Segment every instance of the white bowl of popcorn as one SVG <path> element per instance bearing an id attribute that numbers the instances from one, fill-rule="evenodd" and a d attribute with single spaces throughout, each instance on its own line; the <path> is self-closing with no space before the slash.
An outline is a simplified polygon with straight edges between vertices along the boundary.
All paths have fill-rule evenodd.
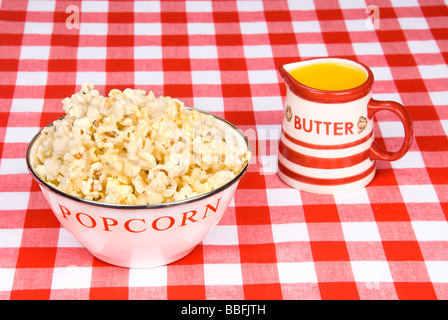
<path id="1" fill-rule="evenodd" d="M 38 183 L 51 208 L 63 227 L 67 230 L 95 257 L 113 265 L 132 268 L 143 268 L 165 265 L 182 258 L 192 251 L 221 219 L 233 196 L 239 181 L 247 169 L 251 155 L 248 141 L 238 129 L 225 120 L 205 112 L 186 107 L 181 101 L 167 97 L 157 97 L 142 90 L 112 90 L 107 97 L 101 96 L 94 86 L 87 83 L 78 92 L 62 101 L 66 116 L 53 122 L 38 133 L 31 141 L 27 153 L 27 161 L 29 172 Z"/>

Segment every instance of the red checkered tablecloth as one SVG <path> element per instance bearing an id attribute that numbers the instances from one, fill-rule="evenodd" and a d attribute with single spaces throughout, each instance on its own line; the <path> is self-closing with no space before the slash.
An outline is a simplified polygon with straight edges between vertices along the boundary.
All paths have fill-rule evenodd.
<path id="1" fill-rule="evenodd" d="M 448 299 L 448 3 L 442 0 L 336 0 L 106 1 L 30 1 L 0 0 L 0 299 L 256 299 Z M 187 104 L 223 117 L 243 130 L 251 140 L 255 159 L 241 182 L 231 204 L 220 223 L 189 256 L 168 266 L 148 269 L 129 269 L 111 266 L 94 258 L 58 223 L 36 183 L 27 172 L 25 154 L 28 143 L 39 129 L 63 115 L 61 100 L 77 91 L 84 81 L 92 82 L 104 96 L 112 88 L 138 88 L 179 98 Z M 395 100 L 407 106 L 414 121 L 415 140 L 407 156 L 396 162 L 378 162 L 378 172 L 372 183 L 358 192 L 335 196 L 315 195 L 290 188 L 276 176 L 277 150 L 286 88 L 277 71 L 281 64 L 319 56 L 340 56 L 356 59 L 371 67 L 376 79 L 373 95 L 378 100 Z M 391 150 L 400 148 L 403 137 L 402 125 L 392 113 L 382 112 L 376 117 L 375 132 L 377 141 Z"/>

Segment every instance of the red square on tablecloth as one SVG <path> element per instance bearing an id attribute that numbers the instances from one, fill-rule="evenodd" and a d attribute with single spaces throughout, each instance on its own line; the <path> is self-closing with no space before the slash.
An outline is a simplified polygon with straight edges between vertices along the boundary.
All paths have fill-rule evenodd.
<path id="1" fill-rule="evenodd" d="M 10 99 L 13 95 L 15 87 L 15 85 L 3 85 L 1 86 L 0 87 L 0 98 Z M 3 39 L 2 40 L 3 42 Z"/>
<path id="2" fill-rule="evenodd" d="M 205 300 L 205 287 L 202 285 L 168 285 L 167 290 L 167 299 L 172 300 Z"/>
<path id="3" fill-rule="evenodd" d="M 415 137 L 415 142 L 416 142 L 418 146 L 420 151 L 448 151 L 448 137 L 446 136 L 417 136 L 419 137 Z"/>
<path id="4" fill-rule="evenodd" d="M 191 85 L 175 84 L 165 84 L 163 87 L 163 95 L 168 96 L 174 97 L 178 97 L 184 101 L 185 102 L 187 102 L 185 98 L 189 98 L 193 97 L 193 90 Z"/>
<path id="5" fill-rule="evenodd" d="M 265 206 L 253 207 L 255 206 L 236 206 L 235 209 L 237 224 L 240 225 L 267 225 L 271 223 L 270 215 L 270 211 L 269 207 Z"/>
<path id="6" fill-rule="evenodd" d="M 11 291 L 10 300 L 48 300 L 50 297 L 51 290 L 49 289 L 35 289 L 31 290 L 13 290 Z"/>
<path id="7" fill-rule="evenodd" d="M 245 70 L 247 69 L 246 60 L 243 58 L 220 58 L 219 61 L 219 67 L 220 71 L 231 71 L 233 70 L 238 71 Z"/>
<path id="8" fill-rule="evenodd" d="M 106 62 L 106 72 L 125 71 L 134 71 L 134 61 L 130 59 L 107 59 Z"/>
<path id="9" fill-rule="evenodd" d="M 239 46 L 243 45 L 243 42 L 241 34 L 217 34 L 216 37 L 216 44 L 219 46 Z"/>
<path id="10" fill-rule="evenodd" d="M 310 243 L 314 261 L 349 261 L 349 258 L 347 248 L 345 242 L 341 241 L 311 241 Z"/>
<path id="11" fill-rule="evenodd" d="M 222 12 L 214 11 L 213 14 L 213 18 L 215 23 L 235 23 L 239 22 L 239 19 L 238 14 L 232 14 L 228 12 Z"/>
<path id="12" fill-rule="evenodd" d="M 395 282 L 395 286 L 399 299 L 404 300 L 436 300 L 437 296 L 434 290 L 433 284 L 425 282 Z"/>
<path id="13" fill-rule="evenodd" d="M 52 268 L 54 265 L 57 249 L 56 247 L 22 247 L 19 251 L 17 262 L 17 268 Z"/>
<path id="14" fill-rule="evenodd" d="M 322 300 L 359 300 L 359 295 L 357 290 L 356 283 L 352 282 L 326 282 L 322 283 L 319 283 L 319 288 Z"/>
<path id="15" fill-rule="evenodd" d="M 108 35 L 107 38 L 107 46 L 112 47 L 131 47 L 134 45 L 134 41 L 133 37 L 129 37 L 128 35 Z"/>
<path id="16" fill-rule="evenodd" d="M 133 23 L 134 21 L 134 17 L 133 12 L 109 12 L 108 15 L 108 22 L 111 23 Z"/>
<path id="17" fill-rule="evenodd" d="M 51 37 L 51 45 L 54 46 L 62 46 L 73 47 L 77 47 L 79 42 L 79 37 L 78 35 L 58 34 L 52 34 Z"/>
<path id="18" fill-rule="evenodd" d="M 249 285 L 244 285 L 244 296 L 246 300 L 277 300 L 282 299 L 282 295 L 281 288 L 280 284 L 251 284 Z"/>
<path id="19" fill-rule="evenodd" d="M 127 300 L 128 298 L 129 291 L 128 287 L 106 287 L 102 288 L 91 288 L 90 290 L 90 294 L 89 298 L 92 300 Z"/>
<path id="20" fill-rule="evenodd" d="M 17 59 L 0 59 L 0 70 L 2 70 L 2 72 L 12 71 L 16 71 L 18 70 L 19 60 Z"/>
<path id="21" fill-rule="evenodd" d="M 305 218 L 308 223 L 317 222 L 315 223 L 322 222 L 340 222 L 339 212 L 338 214 L 337 206 L 329 204 L 329 205 L 322 204 L 322 205 L 315 204 L 313 205 L 304 205 L 303 207 Z"/>
<path id="22" fill-rule="evenodd" d="M 274 10 L 272 11 L 265 11 L 265 17 L 267 22 L 274 21 L 290 21 L 291 19 L 291 15 L 289 10 Z"/>
<path id="23" fill-rule="evenodd" d="M 27 212 L 24 223 L 24 228 L 59 228 L 60 224 L 51 209 L 28 209 Z"/>
<path id="24" fill-rule="evenodd" d="M 422 261 L 424 260 L 420 249 L 417 241 L 382 241 L 383 245 L 388 262 L 389 261 Z"/>
<path id="25" fill-rule="evenodd" d="M 266 188 L 264 175 L 262 175 L 258 172 L 246 172 L 244 176 L 241 179 L 239 183 L 238 188 L 245 189 L 264 189 Z"/>
<path id="26" fill-rule="evenodd" d="M 50 59 L 48 62 L 48 71 L 51 72 L 76 72 L 77 70 L 77 61 L 73 59 Z"/>
<path id="27" fill-rule="evenodd" d="M 41 114 L 40 123 L 40 127 L 42 128 L 48 125 L 52 122 L 66 115 L 65 114 L 62 110 L 62 112 L 52 113 L 54 112 L 44 112 Z M 61 105 L 61 111 L 62 109 L 62 103 Z"/>
<path id="28" fill-rule="evenodd" d="M 372 211 L 375 217 L 376 221 L 409 221 L 410 219 L 405 203 L 376 203 L 372 205 Z"/>
<path id="29" fill-rule="evenodd" d="M 403 31 L 401 30 L 382 30 L 381 28 L 376 30 L 376 34 L 380 42 L 398 42 L 402 41 L 405 42 L 406 38 Z M 409 56 L 402 54 L 399 55 L 405 59 Z M 385 57 L 388 58 L 388 56 Z"/>
<path id="30" fill-rule="evenodd" d="M 271 263 L 276 261 L 276 257 L 275 246 L 273 243 L 268 243 L 264 244 L 240 244 L 241 263 Z"/>

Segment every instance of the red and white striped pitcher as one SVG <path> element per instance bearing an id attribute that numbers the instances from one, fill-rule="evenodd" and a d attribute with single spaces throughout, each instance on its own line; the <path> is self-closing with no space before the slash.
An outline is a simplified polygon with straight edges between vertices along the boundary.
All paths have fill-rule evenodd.
<path id="1" fill-rule="evenodd" d="M 286 83 L 287 91 L 278 158 L 278 176 L 287 184 L 297 189 L 320 194 L 334 194 L 350 192 L 361 189 L 371 182 L 376 172 L 375 160 L 395 161 L 404 156 L 409 149 L 413 138 L 413 125 L 409 113 L 401 104 L 391 101 L 379 101 L 372 99 L 371 94 L 374 79 L 372 71 L 365 65 L 351 59 L 331 58 L 318 58 L 287 64 L 279 68 L 280 73 Z M 374 141 L 373 127 L 373 115 L 380 110 L 392 111 L 398 116 L 404 127 L 405 138 L 401 147 L 397 152 L 386 151 Z"/>

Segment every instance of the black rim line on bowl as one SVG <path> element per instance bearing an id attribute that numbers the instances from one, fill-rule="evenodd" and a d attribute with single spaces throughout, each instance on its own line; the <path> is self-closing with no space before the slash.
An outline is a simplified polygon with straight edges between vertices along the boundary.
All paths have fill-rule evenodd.
<path id="1" fill-rule="evenodd" d="M 234 184 L 240 179 L 247 169 L 251 160 L 249 160 L 241 171 L 231 180 L 218 188 L 191 198 L 170 202 L 158 204 L 129 205 L 121 204 L 107 203 L 80 198 L 66 193 L 48 184 L 37 175 L 31 165 L 30 157 L 31 149 L 35 142 L 41 134 L 44 128 L 52 126 L 55 121 L 65 118 L 65 116 L 53 121 L 42 129 L 33 137 L 28 146 L 26 155 L 26 159 L 28 170 L 37 181 L 40 184 L 46 188 L 64 197 L 75 201 L 106 208 L 123 209 L 154 209 L 170 207 L 198 201 L 220 192 Z M 247 152 L 251 152 L 249 141 L 245 135 L 234 125 L 225 119 L 211 113 L 191 107 L 183 106 L 190 110 L 194 110 L 207 115 L 210 115 L 219 120 L 224 122 L 240 134 L 246 143 L 247 148 Z"/>

